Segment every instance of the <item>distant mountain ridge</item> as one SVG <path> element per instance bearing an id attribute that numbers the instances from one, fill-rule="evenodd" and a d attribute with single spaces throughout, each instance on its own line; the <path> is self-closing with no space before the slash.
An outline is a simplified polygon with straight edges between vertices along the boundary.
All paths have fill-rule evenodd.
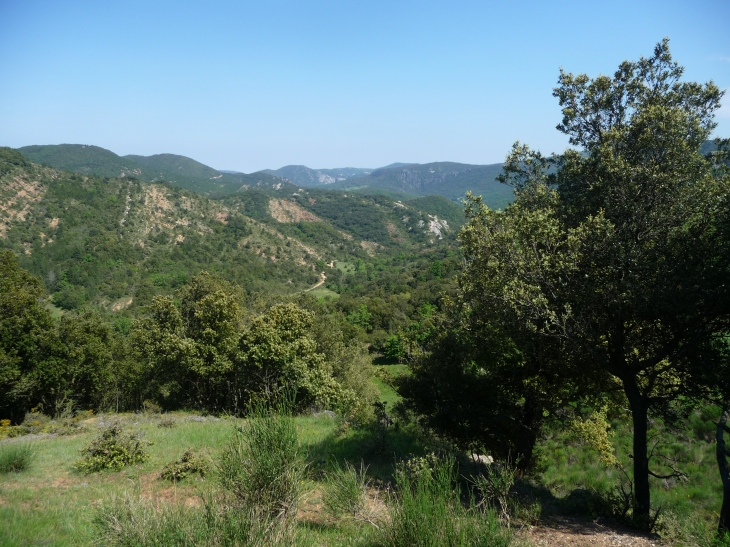
<path id="1" fill-rule="evenodd" d="M 366 175 L 371 173 L 374 169 L 348 167 L 331 169 L 312 169 L 303 165 L 289 165 L 275 170 L 266 169 L 261 172 L 274 176 L 284 178 L 300 186 L 309 187 L 314 187 L 333 184 L 354 177 Z"/>
<path id="2" fill-rule="evenodd" d="M 458 203 L 468 191 L 482 196 L 487 204 L 494 208 L 504 208 L 512 199 L 512 188 L 498 183 L 495 178 L 501 171 L 501 164 L 475 165 L 447 162 L 439 162 L 424 164 L 395 163 L 376 169 L 350 167 L 329 169 L 314 169 L 301 165 L 290 165 L 274 170 L 269 169 L 250 174 L 227 170 L 218 170 L 184 156 L 172 154 L 158 154 L 149 156 L 133 155 L 120 156 L 99 146 L 76 144 L 26 146 L 17 150 L 30 161 L 73 172 L 104 177 L 132 177 L 147 182 L 168 182 L 172 185 L 214 197 L 234 194 L 242 190 L 253 188 L 272 188 L 289 183 L 302 188 L 324 187 L 344 191 L 360 191 L 385 194 L 398 199 L 410 199 L 430 195 L 439 195 Z"/>
<path id="3" fill-rule="evenodd" d="M 44 164 L 54 168 L 90 175 L 105 177 L 131 177 L 148 182 L 158 182 L 165 181 L 182 188 L 209 195 L 221 195 L 234 193 L 243 188 L 264 185 L 269 186 L 282 183 L 282 180 L 265 173 L 248 174 L 219 171 L 187 157 L 173 154 L 160 154 L 149 156 L 131 155 L 119 156 L 113 152 L 97 146 L 76 144 L 63 144 L 59 145 L 36 145 L 19 148 L 19 152 L 32 162 Z"/>
<path id="4" fill-rule="evenodd" d="M 404 193 L 417 196 L 440 195 L 455 201 L 462 200 L 469 190 L 475 195 L 481 195 L 491 208 L 504 208 L 513 198 L 513 188 L 497 182 L 496 178 L 502 171 L 502 164 L 480 165 L 465 164 L 450 162 L 435 162 L 426 164 L 408 164 L 378 169 L 369 174 L 350 178 L 344 181 L 333 184 L 333 188 L 344 189 L 376 189 L 398 193 Z"/>

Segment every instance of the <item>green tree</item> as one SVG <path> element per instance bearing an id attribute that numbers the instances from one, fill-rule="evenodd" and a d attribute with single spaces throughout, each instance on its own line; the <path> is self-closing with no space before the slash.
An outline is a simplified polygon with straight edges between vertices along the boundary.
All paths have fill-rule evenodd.
<path id="1" fill-rule="evenodd" d="M 0 416 L 7 417 L 14 421 L 22 420 L 26 411 L 42 402 L 42 390 L 44 379 L 40 371 L 52 365 L 56 359 L 57 341 L 53 320 L 43 301 L 44 293 L 41 281 L 20 267 L 14 254 L 9 250 L 1 250 L 0 255 Z"/>
<path id="2" fill-rule="evenodd" d="M 264 313 L 253 317 L 244 329 L 239 342 L 237 384 L 250 396 L 257 394 L 271 400 L 290 390 L 296 391 L 296 405 L 301 408 L 306 405 L 318 404 L 326 408 L 337 407 L 345 396 L 341 385 L 334 378 L 332 368 L 327 362 L 324 354 L 317 351 L 317 343 L 310 334 L 314 314 L 292 303 L 275 305 Z M 354 397 L 354 393 L 348 393 L 350 397 Z"/>
<path id="3" fill-rule="evenodd" d="M 681 396 L 702 396 L 706 390 L 697 368 L 713 365 L 713 338 L 727 330 L 730 313 L 726 243 L 730 179 L 718 167 L 718 159 L 703 155 L 700 148 L 715 127 L 713 115 L 723 94 L 715 85 L 680 81 L 683 69 L 672 60 L 666 39 L 656 47 L 653 57 L 622 63 L 613 77 L 561 74 L 555 93 L 564 112 L 559 127 L 582 152 L 570 150 L 558 158 L 546 158 L 517 143 L 506 162 L 503 180 L 516 186 L 517 202 L 502 213 L 491 211 L 472 197 L 468 210 L 470 221 L 461 238 L 468 263 L 462 276 L 465 292 L 486 309 L 502 308 L 538 339 L 556 341 L 568 353 L 567 366 L 559 372 L 579 385 L 585 377 L 604 378 L 609 391 L 620 385 L 629 404 L 634 427 L 633 453 L 635 496 L 634 515 L 638 522 L 648 524 L 650 515 L 650 475 L 647 436 L 648 413 L 663 413 Z"/>
<path id="4" fill-rule="evenodd" d="M 95 313 L 86 312 L 81 314 L 67 314 L 62 316 L 58 324 L 59 344 L 59 367 L 54 371 L 44 370 L 45 395 L 57 414 L 69 407 L 88 409 L 96 409 L 111 405 L 115 395 L 115 381 L 119 367 L 123 365 L 126 353 L 123 343 L 114 332 L 112 328 Z"/>
<path id="5" fill-rule="evenodd" d="M 187 406 L 220 410 L 228 404 L 227 377 L 233 369 L 241 328 L 241 316 L 240 295 L 235 287 L 204 271 L 178 292 L 180 303 L 178 307 L 172 297 L 154 297 L 150 316 L 138 321 L 133 325 L 131 335 L 132 344 L 138 356 L 145 364 L 144 376 L 148 383 L 150 395 L 171 407 Z"/>

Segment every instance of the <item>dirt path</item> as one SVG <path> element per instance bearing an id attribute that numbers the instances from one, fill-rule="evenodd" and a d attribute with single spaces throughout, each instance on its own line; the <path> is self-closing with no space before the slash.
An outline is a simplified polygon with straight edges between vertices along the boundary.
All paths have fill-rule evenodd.
<path id="1" fill-rule="evenodd" d="M 325 283 L 326 279 L 326 274 L 323 272 L 321 272 L 320 277 L 320 281 L 308 289 L 307 289 L 303 292 L 308 292 L 313 290 L 321 286 Z"/>
<path id="2" fill-rule="evenodd" d="M 661 545 L 660 541 L 635 531 L 613 524 L 601 523 L 599 519 L 595 521 L 582 521 L 568 517 L 551 518 L 550 521 L 531 528 L 526 534 L 534 546 L 567 547 L 591 546 L 606 547 L 620 546 L 631 547 L 653 547 Z"/>

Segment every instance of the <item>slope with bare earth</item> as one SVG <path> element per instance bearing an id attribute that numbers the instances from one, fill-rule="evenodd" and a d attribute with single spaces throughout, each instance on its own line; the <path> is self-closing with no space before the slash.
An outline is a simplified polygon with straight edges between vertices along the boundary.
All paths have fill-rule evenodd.
<path id="1" fill-rule="evenodd" d="M 91 304 L 115 311 L 134 308 L 149 302 L 153 295 L 174 289 L 201 270 L 214 271 L 252 291 L 287 292 L 306 289 L 320 278 L 314 270 L 319 254 L 311 244 L 304 244 L 254 220 L 218 201 L 168 185 L 147 183 L 125 177 L 108 179 L 71 173 L 30 163 L 16 164 L 0 161 L 0 246 L 12 248 L 20 255 L 22 265 L 43 279 L 57 306 L 73 309 Z"/>
<path id="2" fill-rule="evenodd" d="M 201 270 L 214 271 L 252 291 L 293 293 L 307 288 L 320 281 L 326 265 L 339 261 L 352 262 L 435 248 L 453 243 L 456 226 L 412 205 L 384 197 L 300 188 L 287 184 L 263 185 L 243 190 L 230 198 L 215 200 L 168 184 L 148 183 L 132 177 L 105 178 L 68 172 L 27 162 L 18 152 L 4 148 L 11 160 L 1 160 L 0 181 L 0 244 L 20 253 L 22 265 L 43 279 L 56 305 L 69 310 L 91 305 L 117 312 L 133 312 L 150 301 L 154 295 L 172 291 Z"/>

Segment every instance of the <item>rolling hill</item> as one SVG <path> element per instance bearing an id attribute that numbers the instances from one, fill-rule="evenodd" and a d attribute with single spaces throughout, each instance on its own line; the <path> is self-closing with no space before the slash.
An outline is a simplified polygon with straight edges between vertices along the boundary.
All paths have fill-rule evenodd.
<path id="1" fill-rule="evenodd" d="M 426 164 L 414 164 L 378 169 L 369 174 L 350 178 L 331 185 L 336 188 L 346 190 L 380 189 L 385 191 L 406 193 L 416 196 L 440 195 L 454 201 L 462 199 L 468 191 L 483 197 L 485 202 L 492 208 L 504 208 L 512 199 L 512 188 L 498 182 L 495 177 L 502 172 L 502 164 L 482 165 L 473 165 L 448 162 L 437 162 Z"/>
<path id="2" fill-rule="evenodd" d="M 399 202 L 384 196 L 316 189 L 303 190 L 284 182 L 253 186 L 222 199 L 214 199 L 165 183 L 149 183 L 133 177 L 104 177 L 74 173 L 33 163 L 15 150 L 0 147 L 0 246 L 12 249 L 19 255 L 21 265 L 42 278 L 57 307 L 73 309 L 89 305 L 112 312 L 137 309 L 149 303 L 154 295 L 168 293 L 202 270 L 211 270 L 253 292 L 293 294 L 315 284 L 330 263 L 380 260 L 401 255 L 426 256 L 452 244 L 460 220 L 457 211 L 442 197 L 418 203 Z"/>
<path id="3" fill-rule="evenodd" d="M 148 182 L 168 182 L 173 185 L 213 197 L 220 197 L 253 188 L 272 188 L 289 183 L 300 188 L 319 188 L 384 195 L 397 200 L 410 200 L 420 196 L 439 195 L 456 202 L 463 199 L 467 191 L 482 196 L 487 204 L 494 208 L 504 208 L 512 199 L 512 189 L 494 180 L 501 171 L 501 164 L 475 165 L 446 162 L 423 164 L 396 163 L 374 170 L 362 168 L 312 169 L 302 165 L 289 165 L 276 170 L 266 170 L 250 174 L 217 170 L 187 157 L 173 154 L 159 154 L 148 156 L 131 155 L 121 156 L 97 146 L 72 144 L 38 145 L 23 147 L 18 149 L 26 158 L 33 162 L 78 173 L 103 177 L 131 177 Z"/>
<path id="4" fill-rule="evenodd" d="M 300 186 L 309 187 L 325 186 L 357 176 L 367 175 L 373 171 L 372 169 L 360 168 L 318 169 L 312 169 L 302 165 L 289 165 L 276 170 L 264 170 L 263 172 L 277 177 L 284 178 Z"/>
<path id="5" fill-rule="evenodd" d="M 160 154 L 149 156 L 128 155 L 120 156 L 110 151 L 97 146 L 73 144 L 60 145 L 36 145 L 19 148 L 19 152 L 33 162 L 56 168 L 83 174 L 104 177 L 132 177 L 148 182 L 156 182 L 165 181 L 176 186 L 209 195 L 221 195 L 234 193 L 242 188 L 263 185 L 275 185 L 283 181 L 266 173 L 258 173 L 251 175 L 240 173 L 224 173 L 184 156 L 169 154 Z"/>

